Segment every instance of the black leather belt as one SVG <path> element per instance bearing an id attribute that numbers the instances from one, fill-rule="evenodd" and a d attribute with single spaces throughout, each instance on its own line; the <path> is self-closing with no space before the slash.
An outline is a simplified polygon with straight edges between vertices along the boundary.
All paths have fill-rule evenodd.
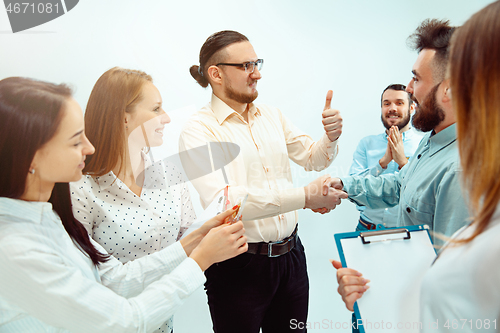
<path id="1" fill-rule="evenodd" d="M 265 243 L 267 242 L 253 243 L 248 243 L 248 249 L 247 253 L 254 254 L 266 255 L 269 257 L 277 257 L 285 254 L 291 251 L 295 246 L 297 242 L 298 236 L 297 234 L 298 230 L 298 224 L 293 233 L 288 237 L 280 241 Z"/>

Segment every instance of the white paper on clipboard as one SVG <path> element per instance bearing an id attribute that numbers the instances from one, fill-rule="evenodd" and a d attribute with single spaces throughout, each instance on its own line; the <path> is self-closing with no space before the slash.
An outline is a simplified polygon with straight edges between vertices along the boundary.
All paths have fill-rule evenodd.
<path id="1" fill-rule="evenodd" d="M 357 303 L 363 329 L 365 333 L 392 331 L 390 332 L 418 333 L 420 328 L 419 301 L 421 282 L 425 273 L 431 265 L 436 256 L 435 251 L 429 237 L 427 229 L 412 231 L 410 239 L 405 239 L 399 234 L 365 237 L 371 242 L 364 245 L 360 236 L 340 239 L 343 254 L 347 267 L 352 268 L 362 273 L 363 277 L 370 280 L 368 289 Z"/>

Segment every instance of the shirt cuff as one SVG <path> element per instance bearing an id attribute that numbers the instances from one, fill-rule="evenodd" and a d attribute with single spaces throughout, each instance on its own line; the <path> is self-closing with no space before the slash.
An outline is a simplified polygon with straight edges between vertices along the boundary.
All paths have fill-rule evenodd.
<path id="1" fill-rule="evenodd" d="M 333 142 L 332 143 L 326 134 L 324 134 L 321 139 L 321 145 L 326 148 L 325 149 L 327 155 L 329 159 L 333 159 L 336 156 L 337 152 L 337 145 L 338 139 Z"/>
<path id="2" fill-rule="evenodd" d="M 304 208 L 305 204 L 305 191 L 303 187 L 298 188 L 294 188 L 281 190 L 279 191 L 280 205 L 280 213 L 285 213 L 296 210 Z"/>
<path id="3" fill-rule="evenodd" d="M 156 252 L 162 257 L 162 262 L 166 262 L 173 266 L 170 267 L 176 267 L 182 263 L 188 257 L 182 245 L 178 240 L 177 242 L 175 242 L 171 245 L 165 248 L 169 250 L 164 251 L 160 251 Z"/>
<path id="4" fill-rule="evenodd" d="M 341 182 L 342 181 L 343 186 L 343 190 L 349 194 L 350 196 L 349 189 L 352 188 L 353 182 L 353 178 L 351 177 L 343 177 L 345 178 L 340 178 Z"/>
<path id="5" fill-rule="evenodd" d="M 185 276 L 185 281 L 189 288 L 190 292 L 194 292 L 198 288 L 206 282 L 206 278 L 203 272 L 197 262 L 193 258 L 187 257 L 189 258 L 185 259 L 181 265 L 179 265 L 180 269 L 191 272 L 192 273 Z"/>
<path id="6" fill-rule="evenodd" d="M 382 168 L 379 162 L 378 161 L 374 167 L 375 171 L 372 175 L 377 176 L 379 176 L 385 169 Z M 386 168 L 387 170 L 387 167 Z"/>

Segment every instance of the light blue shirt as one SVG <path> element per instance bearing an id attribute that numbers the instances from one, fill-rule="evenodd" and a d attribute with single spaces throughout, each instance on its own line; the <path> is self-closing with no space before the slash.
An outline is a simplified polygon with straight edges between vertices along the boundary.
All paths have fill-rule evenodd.
<path id="1" fill-rule="evenodd" d="M 399 171 L 399 166 L 393 159 L 384 170 L 380 165 L 379 161 L 385 154 L 388 142 L 386 132 L 380 134 L 364 137 L 359 143 L 353 155 L 353 161 L 349 171 L 349 175 L 355 175 L 362 176 L 371 175 L 376 177 L 385 174 L 393 174 Z M 377 224 L 382 224 L 387 227 L 393 227 L 397 226 L 398 210 L 397 206 L 389 208 L 375 209 L 369 208 L 365 206 L 357 206 L 361 216 L 365 220 Z M 423 135 L 412 128 L 402 133 L 404 151 L 407 159 L 411 158 L 416 150 Z"/>
<path id="2" fill-rule="evenodd" d="M 184 300 L 205 282 L 205 278 L 198 264 L 192 259 L 187 257 L 182 245 L 178 242 L 162 250 L 145 257 L 123 264 L 114 258 L 96 267 L 86 255 L 79 250 L 67 233 L 60 219 L 54 212 L 49 202 L 31 202 L 0 197 L 0 332 L 68 332 L 97 333 L 150 332 L 156 329 L 177 310 Z M 98 250 L 105 253 L 102 247 L 91 240 Z"/>
<path id="3" fill-rule="evenodd" d="M 468 222 L 469 215 L 460 184 L 461 178 L 461 172 L 456 137 L 456 123 L 434 135 L 428 133 L 423 137 L 412 159 L 403 167 L 399 173 L 377 176 L 355 176 L 345 177 L 341 179 L 350 198 L 354 203 L 372 208 L 381 208 L 392 207 L 399 204 L 398 226 L 425 224 L 429 226 L 431 230 L 449 236 Z M 440 240 L 433 237 L 435 243 L 442 244 Z"/>

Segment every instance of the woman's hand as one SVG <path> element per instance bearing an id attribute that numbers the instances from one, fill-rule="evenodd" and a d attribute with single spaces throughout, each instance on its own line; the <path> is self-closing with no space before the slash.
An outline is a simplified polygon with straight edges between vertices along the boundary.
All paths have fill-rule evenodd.
<path id="1" fill-rule="evenodd" d="M 199 228 L 195 230 L 182 239 L 180 241 L 187 255 L 190 256 L 192 252 L 196 247 L 208 233 L 210 230 L 216 227 L 228 222 L 230 215 L 235 211 L 237 206 L 233 207 L 233 208 L 219 214 L 207 221 Z"/>
<path id="2" fill-rule="evenodd" d="M 207 221 L 198 229 L 200 233 L 204 236 L 212 229 L 225 223 L 228 223 L 231 215 L 234 211 L 235 212 L 238 207 L 239 206 L 235 206 L 231 209 L 229 209 L 219 214 Z"/>
<path id="3" fill-rule="evenodd" d="M 362 274 L 355 270 L 348 268 L 342 268 L 342 265 L 339 261 L 331 260 L 331 262 L 334 268 L 337 269 L 337 280 L 339 285 L 338 292 L 341 296 L 348 310 L 353 311 L 353 307 L 355 302 L 362 297 L 364 293 L 370 287 L 366 284 L 371 280 L 363 279 Z"/>
<path id="4" fill-rule="evenodd" d="M 232 224 L 225 224 L 212 228 L 207 234 L 196 248 L 192 252 L 190 257 L 195 260 L 203 271 L 204 271 L 214 263 L 220 262 L 234 257 L 247 251 L 248 249 L 247 239 L 244 235 L 245 231 L 241 220 Z M 227 211 L 217 216 L 224 214 L 228 217 L 230 214 L 226 215 Z M 232 214 L 232 209 L 228 211 Z"/>

